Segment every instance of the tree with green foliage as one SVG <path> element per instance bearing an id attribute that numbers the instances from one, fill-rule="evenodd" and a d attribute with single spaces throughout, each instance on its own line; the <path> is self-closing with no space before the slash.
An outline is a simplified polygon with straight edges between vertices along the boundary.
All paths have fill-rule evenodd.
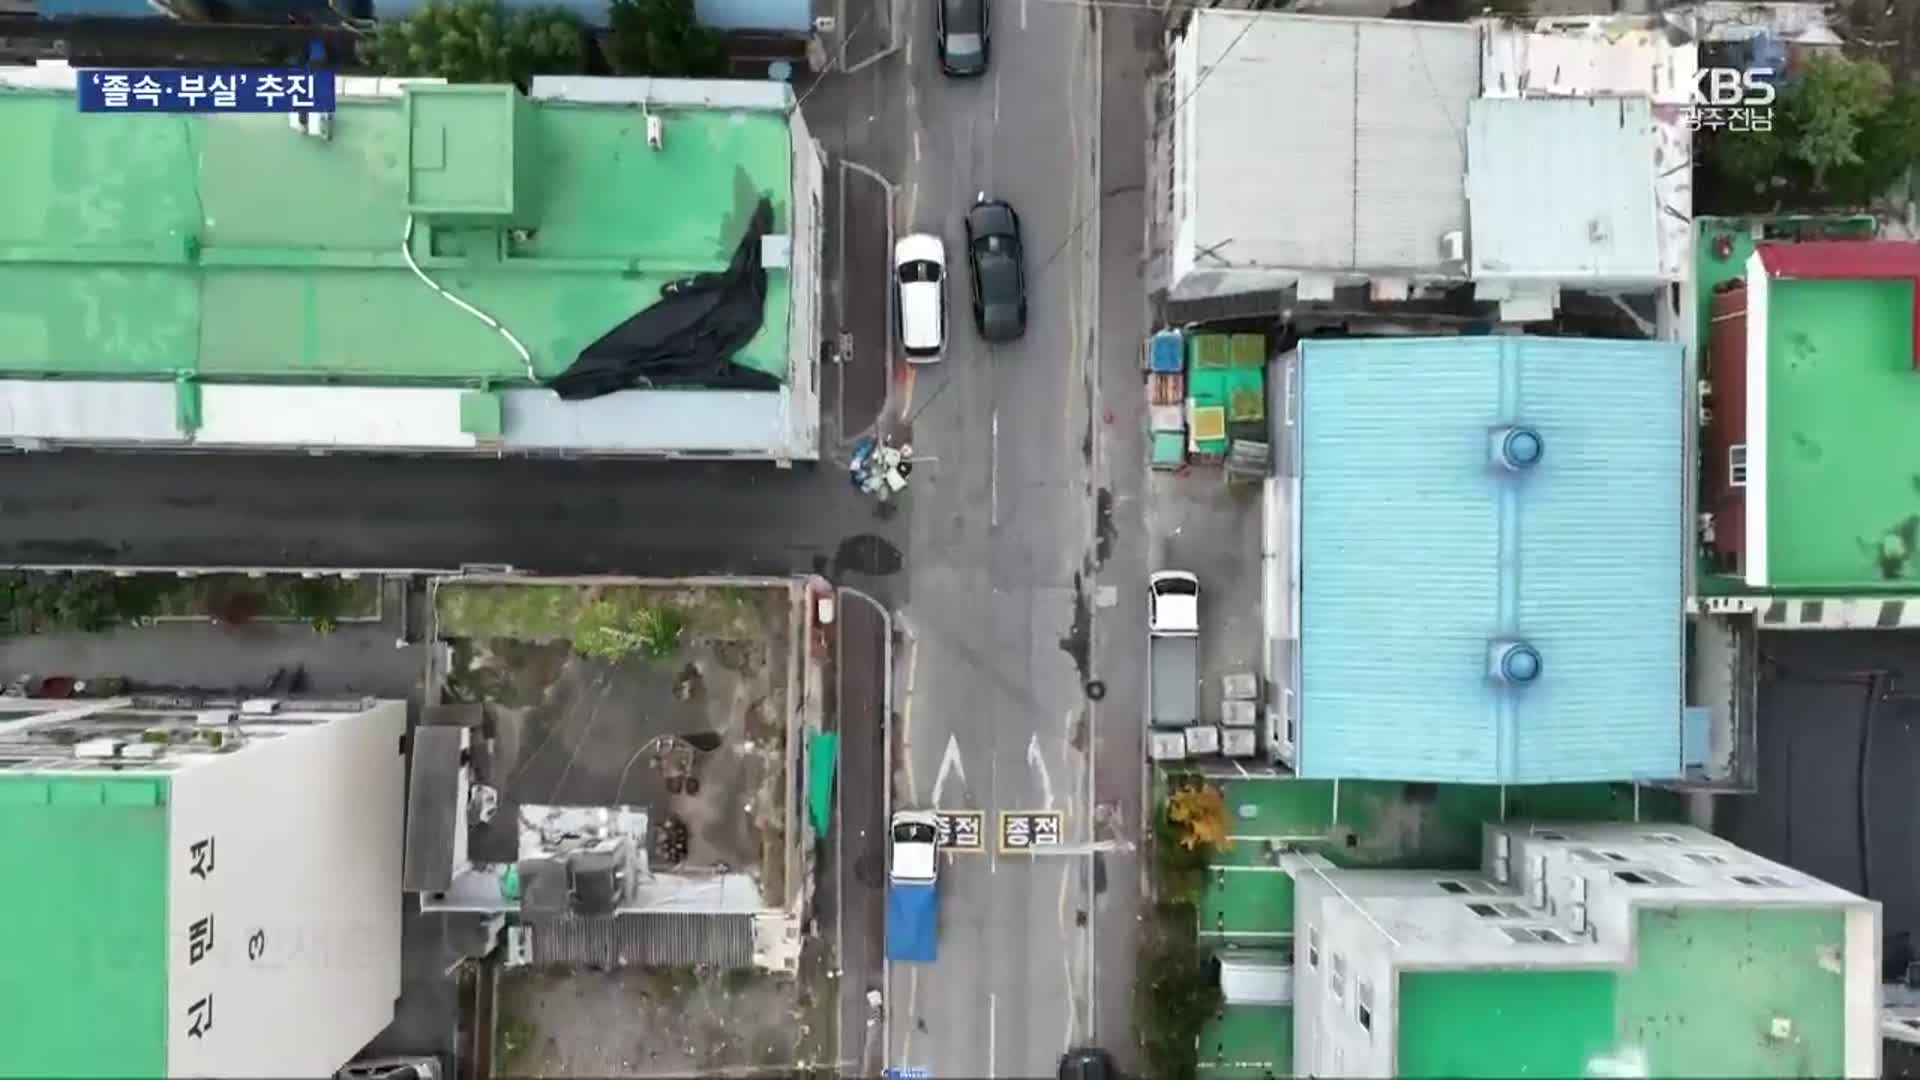
<path id="1" fill-rule="evenodd" d="M 384 21 L 365 52 L 365 62 L 385 74 L 399 76 L 438 76 L 457 83 L 511 83 L 525 90 L 535 74 L 578 74 L 586 69 L 586 27 L 576 15 L 560 7 L 539 7 L 504 16 L 494 0 L 429 0 L 426 6 L 403 19 Z"/>
<path id="2" fill-rule="evenodd" d="M 1148 1074 L 1160 1080 L 1191 1080 L 1196 1075 L 1198 1060 L 1197 1040 L 1205 1027 L 1222 1009 L 1223 996 L 1214 959 L 1198 942 L 1195 910 L 1190 904 L 1157 904 L 1143 931 L 1136 989 L 1135 1017 Z"/>
<path id="3" fill-rule="evenodd" d="M 1870 118 L 1885 108 L 1890 82 L 1885 68 L 1873 60 L 1852 61 L 1838 56 L 1820 56 L 1810 61 L 1793 85 L 1785 103 L 1793 121 L 1784 150 L 1811 170 L 1814 188 L 1823 188 L 1829 171 L 1863 162 L 1857 143 Z"/>
<path id="4" fill-rule="evenodd" d="M 1709 136 L 1705 156 L 1722 176 L 1749 192 L 1781 204 L 1862 205 L 1883 194 L 1920 158 L 1920 91 L 1911 86 L 1894 87 L 1885 67 L 1873 59 L 1852 60 L 1836 54 L 1817 56 L 1779 90 L 1769 131 L 1715 131 Z"/>
<path id="5" fill-rule="evenodd" d="M 612 0 L 609 10 L 609 36 L 607 50 L 609 64 L 617 74 L 631 76 L 688 77 L 717 77 L 726 74 L 726 49 L 722 35 L 697 23 L 692 0 Z"/>

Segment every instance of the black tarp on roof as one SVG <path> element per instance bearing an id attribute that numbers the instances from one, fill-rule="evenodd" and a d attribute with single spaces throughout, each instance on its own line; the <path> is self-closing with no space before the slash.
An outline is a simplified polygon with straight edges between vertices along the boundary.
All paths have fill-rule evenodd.
<path id="1" fill-rule="evenodd" d="M 773 390 L 781 382 L 768 374 L 732 364 L 730 358 L 759 332 L 764 318 L 767 278 L 761 263 L 761 241 L 774 225 L 771 201 L 762 196 L 726 270 L 678 280 L 661 288 L 661 299 L 631 317 L 587 347 L 567 370 L 546 383 L 564 400 L 584 400 L 639 386 L 698 386 L 714 388 Z"/>

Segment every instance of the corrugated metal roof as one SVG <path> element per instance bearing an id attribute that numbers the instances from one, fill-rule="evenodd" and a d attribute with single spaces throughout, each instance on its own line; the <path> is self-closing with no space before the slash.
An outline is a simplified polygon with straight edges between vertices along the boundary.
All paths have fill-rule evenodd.
<path id="1" fill-rule="evenodd" d="M 1302 344 L 1301 775 L 1313 777 L 1526 783 L 1672 777 L 1679 773 L 1682 692 L 1682 371 L 1679 347 L 1672 343 L 1482 337 L 1441 339 L 1312 340 Z M 1540 465 L 1516 475 L 1489 466 L 1489 428 L 1521 422 L 1540 432 L 1545 449 Z M 1486 676 L 1490 640 L 1524 639 L 1542 655 L 1542 673 L 1530 686 L 1504 687 Z"/>
<path id="2" fill-rule="evenodd" d="M 451 885 L 457 861 L 461 863 L 464 845 L 455 831 L 465 824 L 458 802 L 465 794 L 460 790 L 461 760 L 467 728 L 421 724 L 415 728 L 410 747 L 410 771 L 402 885 L 404 890 L 416 892 L 444 891 Z"/>
<path id="3" fill-rule="evenodd" d="M 1657 144 L 1652 108 L 1644 98 L 1600 98 L 1480 99 L 1470 107 L 1467 193 L 1472 212 L 1470 255 L 1473 276 L 1543 278 L 1570 283 L 1656 281 L 1662 279 L 1658 200 L 1655 193 Z"/>
<path id="4" fill-rule="evenodd" d="M 599 969 L 685 967 L 705 966 L 723 969 L 740 969 L 753 967 L 753 928 L 751 915 L 620 912 L 612 915 L 584 916 L 567 915 L 530 917 L 526 921 L 532 930 L 533 961 L 537 966 Z"/>
<path id="5" fill-rule="evenodd" d="M 1476 26 L 1206 10 L 1193 14 L 1193 80 L 1202 79 L 1185 109 L 1179 137 L 1194 139 L 1193 244 L 1197 271 L 1235 267 L 1313 271 L 1392 271 L 1439 274 L 1463 269 L 1441 261 L 1441 234 L 1465 227 L 1464 169 L 1467 105 L 1479 89 L 1479 32 Z M 1279 109 L 1311 121 L 1279 127 L 1273 121 Z"/>

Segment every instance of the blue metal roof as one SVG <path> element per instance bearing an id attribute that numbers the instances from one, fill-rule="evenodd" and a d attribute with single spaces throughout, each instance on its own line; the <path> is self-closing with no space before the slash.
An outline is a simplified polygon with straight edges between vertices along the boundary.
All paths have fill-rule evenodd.
<path id="1" fill-rule="evenodd" d="M 1673 343 L 1503 337 L 1308 340 L 1301 345 L 1301 548 L 1300 771 L 1303 776 L 1492 783 L 1523 783 L 1670 778 L 1681 773 L 1684 377 L 1679 346 Z M 1496 680 L 1490 645 L 1530 645 L 1538 654 L 1536 678 L 1523 684 Z M 1540 458 L 1531 468 L 1502 469 L 1492 448 L 1502 428 L 1538 433 Z M 1527 666 L 1509 657 L 1508 671 L 1524 679 Z"/>

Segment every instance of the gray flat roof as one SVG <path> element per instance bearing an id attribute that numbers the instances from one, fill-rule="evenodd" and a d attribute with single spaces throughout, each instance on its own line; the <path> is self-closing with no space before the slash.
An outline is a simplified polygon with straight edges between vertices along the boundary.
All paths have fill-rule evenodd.
<path id="1" fill-rule="evenodd" d="M 1441 235 L 1466 228 L 1466 133 L 1468 104 L 1479 92 L 1480 39 L 1478 26 L 1206 10 L 1197 12 L 1176 60 L 1175 95 L 1192 94 L 1178 122 L 1180 139 L 1191 140 L 1192 243 L 1198 271 L 1234 268 L 1420 274 L 1461 273 L 1463 266 L 1442 260 Z"/>

